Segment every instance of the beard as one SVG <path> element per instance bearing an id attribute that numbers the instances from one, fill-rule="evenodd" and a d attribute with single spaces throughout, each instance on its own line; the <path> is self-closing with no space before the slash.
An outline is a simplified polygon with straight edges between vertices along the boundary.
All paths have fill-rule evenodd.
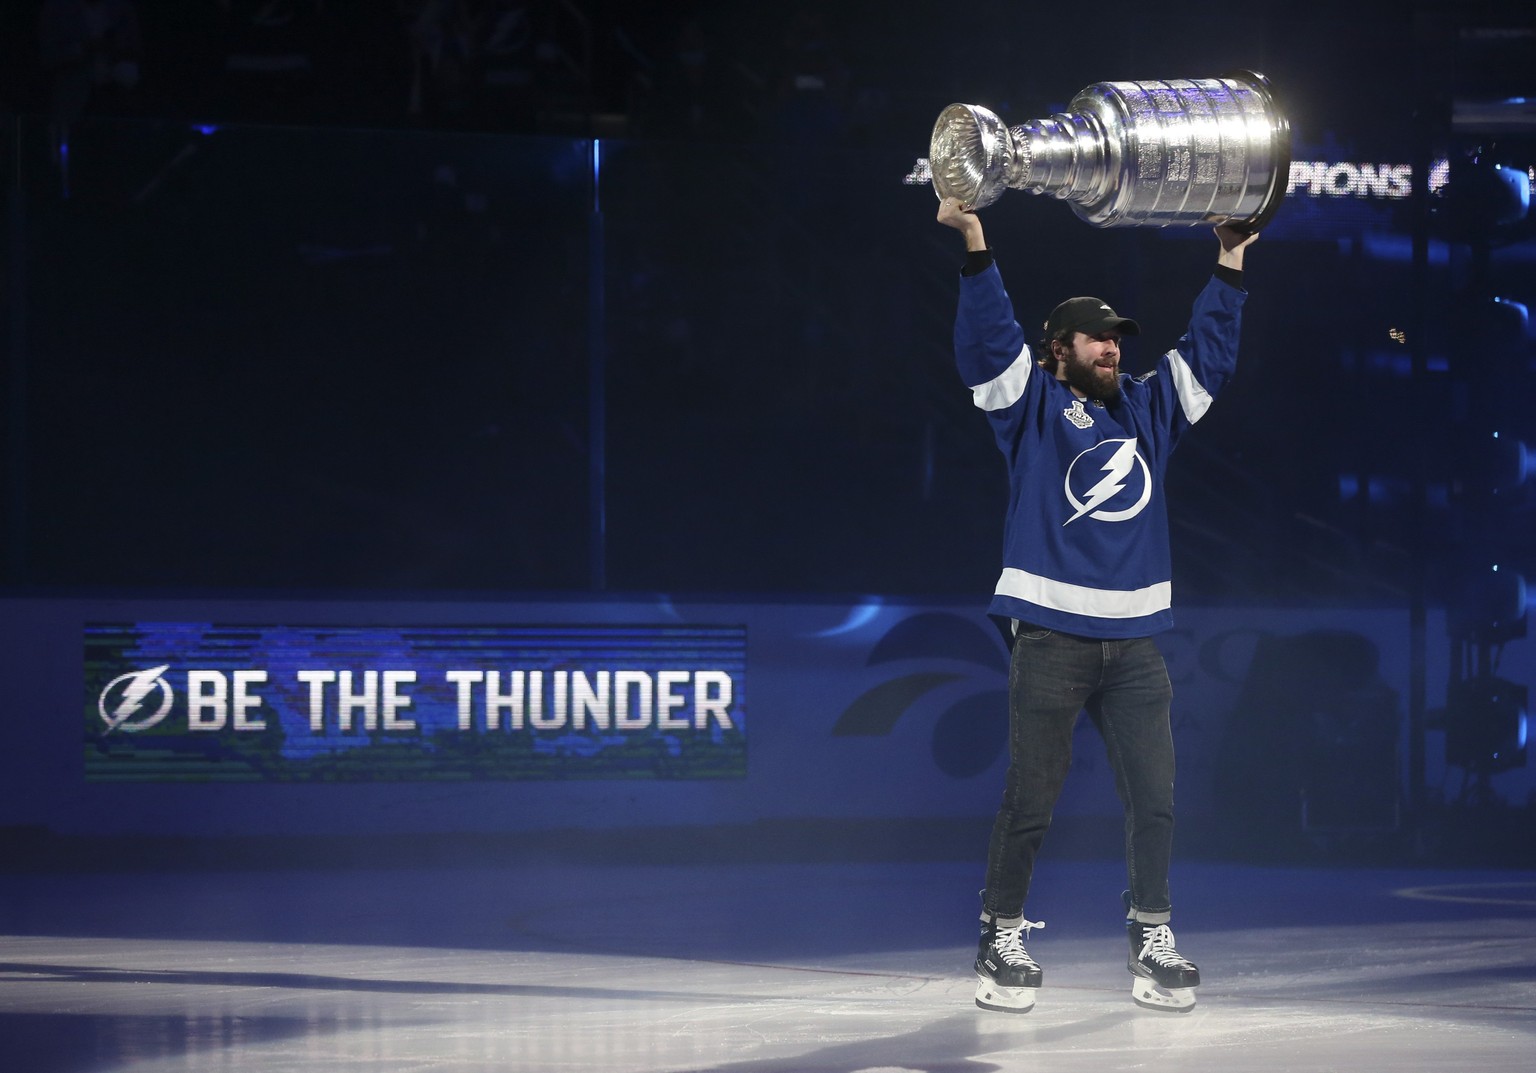
<path id="1" fill-rule="evenodd" d="M 1089 398 L 1107 404 L 1118 401 L 1121 394 L 1118 369 L 1103 369 L 1091 362 L 1083 359 L 1074 353 L 1062 360 L 1066 382 Z"/>

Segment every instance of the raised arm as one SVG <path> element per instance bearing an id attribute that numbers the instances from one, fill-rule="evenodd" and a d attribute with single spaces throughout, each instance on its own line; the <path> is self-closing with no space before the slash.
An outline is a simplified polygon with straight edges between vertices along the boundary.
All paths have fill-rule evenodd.
<path id="1" fill-rule="evenodd" d="M 980 219 L 974 212 L 965 210 L 958 198 L 949 197 L 941 200 L 937 216 L 938 222 L 961 232 L 965 239 L 967 252 L 980 252 L 986 250 L 986 241 Z"/>
<path id="2" fill-rule="evenodd" d="M 1243 270 L 1244 250 L 1258 238 L 1258 232 L 1246 233 L 1238 231 L 1227 225 L 1220 225 L 1213 229 L 1221 247 L 1218 257 L 1218 265 L 1240 272 Z"/>

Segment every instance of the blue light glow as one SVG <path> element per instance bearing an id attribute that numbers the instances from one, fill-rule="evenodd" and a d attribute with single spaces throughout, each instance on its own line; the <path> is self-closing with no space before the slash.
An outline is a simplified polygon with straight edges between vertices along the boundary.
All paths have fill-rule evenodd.
<path id="1" fill-rule="evenodd" d="M 874 620 L 883 605 L 883 599 L 873 595 L 860 604 L 850 608 L 847 617 L 840 625 L 815 632 L 812 636 L 826 638 L 847 634 L 856 631 Z"/>
<path id="2" fill-rule="evenodd" d="M 591 166 L 591 173 L 593 196 L 593 202 L 592 209 L 594 213 L 601 213 L 600 182 L 601 158 L 601 140 L 594 138 L 592 143 Z"/>
<path id="3" fill-rule="evenodd" d="M 1523 302 L 1508 298 L 1496 296 L 1492 298 L 1492 303 L 1499 316 L 1506 318 L 1513 317 L 1519 326 L 1515 330 L 1522 339 L 1530 340 L 1532 336 L 1530 316 L 1528 306 Z"/>

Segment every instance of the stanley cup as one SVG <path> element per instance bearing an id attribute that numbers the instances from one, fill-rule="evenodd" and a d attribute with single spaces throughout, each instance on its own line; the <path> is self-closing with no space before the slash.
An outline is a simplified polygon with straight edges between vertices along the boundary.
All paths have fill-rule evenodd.
<path id="1" fill-rule="evenodd" d="M 933 186 L 940 199 L 953 196 L 973 211 L 993 204 L 1008 187 L 1068 200 L 1077 215 L 1094 226 L 1188 226 L 1225 223 L 1248 232 L 1257 231 L 1269 221 L 1287 191 L 1290 156 L 1289 123 L 1276 106 L 1266 78 L 1244 70 L 1225 78 L 1096 83 L 1078 93 L 1065 112 L 1009 128 L 993 113 L 976 105 L 952 104 L 941 112 L 931 136 L 929 163 Z"/>

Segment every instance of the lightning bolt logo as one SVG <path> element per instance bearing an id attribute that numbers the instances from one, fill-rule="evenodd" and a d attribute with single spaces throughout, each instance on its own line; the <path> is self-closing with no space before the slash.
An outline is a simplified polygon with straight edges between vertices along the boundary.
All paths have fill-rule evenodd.
<path id="1" fill-rule="evenodd" d="M 1064 484 L 1065 495 L 1076 512 L 1063 525 L 1070 524 L 1085 515 L 1104 521 L 1125 521 L 1138 515 L 1145 507 L 1151 496 L 1151 481 L 1145 462 L 1136 450 L 1136 440 L 1129 438 L 1105 440 L 1076 457 L 1069 467 Z M 1100 509 L 1127 488 L 1128 478 L 1139 472 L 1141 487 L 1140 495 L 1130 507 L 1116 511 Z M 1089 469 L 1095 465 L 1103 475 L 1079 497 L 1073 492 L 1073 475 L 1080 464 Z M 1109 456 L 1106 461 L 1099 461 L 1107 452 Z"/>
<path id="2" fill-rule="evenodd" d="M 114 679 L 103 689 L 98 701 L 98 710 L 108 732 L 120 728 L 128 732 L 140 731 L 158 724 L 169 712 L 173 699 L 173 692 L 163 677 L 170 665 L 163 665 L 149 669 L 127 673 Z M 127 722 L 143 708 L 146 699 L 157 690 L 163 694 L 158 711 L 133 723 Z M 113 694 L 117 694 L 115 702 L 108 703 Z"/>

